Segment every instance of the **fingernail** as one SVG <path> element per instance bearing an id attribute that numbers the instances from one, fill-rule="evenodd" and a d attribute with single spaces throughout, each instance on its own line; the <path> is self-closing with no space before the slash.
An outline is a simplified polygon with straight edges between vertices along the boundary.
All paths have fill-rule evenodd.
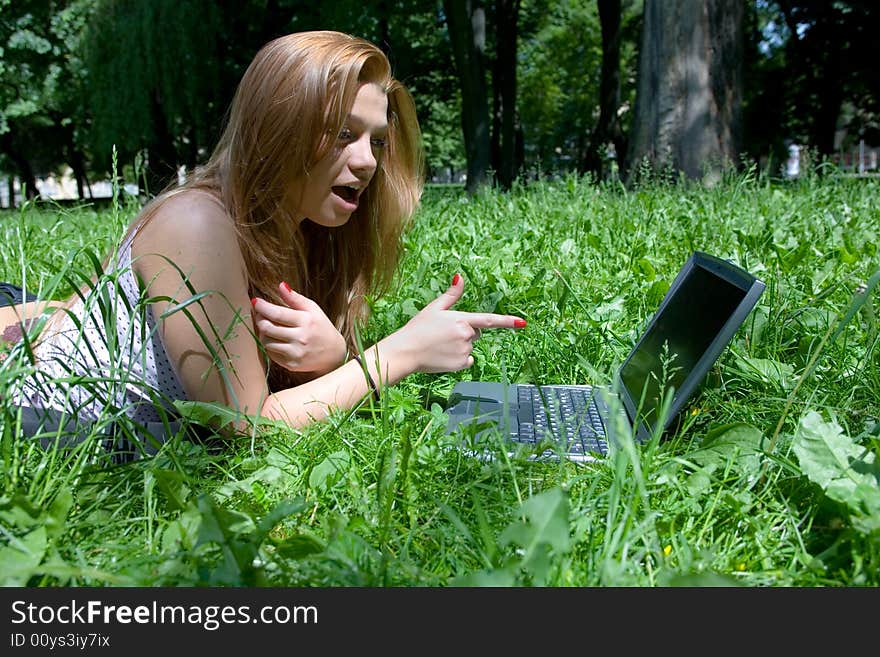
<path id="1" fill-rule="evenodd" d="M 461 278 L 460 274 L 456 273 L 453 278 L 452 281 L 452 286 L 457 286 L 461 280 Z"/>
<path id="2" fill-rule="evenodd" d="M 292 290 L 288 283 L 283 281 L 282 280 L 281 286 L 289 293 L 293 292 L 292 291 Z"/>
<path id="3" fill-rule="evenodd" d="M 257 299 L 255 298 L 251 298 L 251 301 L 250 299 L 252 306 L 256 307 L 255 306 L 257 302 Z"/>
<path id="4" fill-rule="evenodd" d="M 514 322 L 514 328 L 525 328 L 527 324 L 526 320 L 522 319 L 515 319 Z"/>

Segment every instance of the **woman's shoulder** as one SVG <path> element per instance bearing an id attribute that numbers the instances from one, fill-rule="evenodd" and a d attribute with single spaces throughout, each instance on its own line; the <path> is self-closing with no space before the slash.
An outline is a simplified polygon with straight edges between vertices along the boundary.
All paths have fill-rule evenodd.
<path id="1" fill-rule="evenodd" d="M 138 228 L 131 245 L 132 265 L 141 279 L 150 281 L 151 293 L 161 296 L 173 296 L 180 284 L 180 274 L 184 275 L 199 289 L 217 289 L 236 292 L 246 288 L 247 275 L 244 259 L 233 222 L 221 203 L 213 195 L 192 190 L 182 190 L 164 199 L 154 208 L 149 209 L 143 224 Z"/>
<path id="2" fill-rule="evenodd" d="M 194 189 L 187 189 L 179 191 L 175 191 L 162 200 L 152 211 L 149 220 L 143 228 L 152 226 L 164 230 L 186 230 L 199 229 L 216 224 L 215 228 L 219 229 L 225 226 L 232 228 L 232 221 L 221 200 L 216 194 L 206 190 Z"/>
<path id="3" fill-rule="evenodd" d="M 192 245 L 207 241 L 215 243 L 228 240 L 234 243 L 236 238 L 233 222 L 218 196 L 206 190 L 190 189 L 172 193 L 151 209 L 146 220 L 138 228 L 132 245 L 133 251 L 143 253 L 165 250 L 161 247 L 165 245 Z"/>

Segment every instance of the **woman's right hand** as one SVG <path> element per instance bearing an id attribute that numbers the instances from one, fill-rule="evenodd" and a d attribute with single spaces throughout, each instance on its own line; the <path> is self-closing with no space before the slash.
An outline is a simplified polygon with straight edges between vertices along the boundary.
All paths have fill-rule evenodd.
<path id="1" fill-rule="evenodd" d="M 483 329 L 500 328 L 518 329 L 526 327 L 526 321 L 520 317 L 490 313 L 479 313 L 456 311 L 451 309 L 464 293 L 464 280 L 456 273 L 450 287 L 438 297 L 427 305 L 404 326 L 391 336 L 397 348 L 405 352 L 411 360 L 411 371 L 431 373 L 458 371 L 472 366 L 474 362 L 472 353 L 475 340 L 479 338 Z"/>
<path id="2" fill-rule="evenodd" d="M 287 307 L 273 304 L 263 299 L 251 299 L 254 310 L 254 324 L 259 337 L 271 359 L 278 364 L 293 372 L 312 372 L 318 375 L 327 373 L 343 363 L 347 350 L 345 340 L 317 303 L 292 289 L 283 281 L 279 287 L 280 294 Z"/>

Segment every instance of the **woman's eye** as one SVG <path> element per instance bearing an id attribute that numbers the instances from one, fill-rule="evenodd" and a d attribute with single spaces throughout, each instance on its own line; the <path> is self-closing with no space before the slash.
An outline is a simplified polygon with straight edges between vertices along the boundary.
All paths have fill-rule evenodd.
<path id="1" fill-rule="evenodd" d="M 338 139 L 345 141 L 350 141 L 353 137 L 353 133 L 348 128 L 343 128 L 338 135 Z"/>
<path id="2" fill-rule="evenodd" d="M 371 143 L 374 147 L 379 148 L 383 148 L 385 147 L 387 143 L 386 139 L 382 138 L 373 138 L 372 140 L 371 138 Z"/>

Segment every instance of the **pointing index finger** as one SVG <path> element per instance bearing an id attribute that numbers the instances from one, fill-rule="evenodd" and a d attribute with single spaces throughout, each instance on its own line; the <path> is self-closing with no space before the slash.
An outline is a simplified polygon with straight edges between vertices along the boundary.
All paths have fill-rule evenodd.
<path id="1" fill-rule="evenodd" d="M 465 319 L 474 329 L 505 328 L 522 329 L 527 325 L 526 320 L 516 316 L 502 315 L 490 313 L 465 313 Z"/>

